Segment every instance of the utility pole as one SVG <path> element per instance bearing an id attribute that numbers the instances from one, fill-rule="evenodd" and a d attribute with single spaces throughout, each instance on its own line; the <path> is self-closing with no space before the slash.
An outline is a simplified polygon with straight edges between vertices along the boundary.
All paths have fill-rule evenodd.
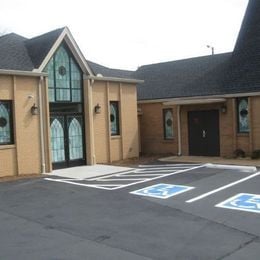
<path id="1" fill-rule="evenodd" d="M 214 47 L 209 45 L 207 45 L 207 48 L 210 48 L 213 56 L 215 53 Z"/>

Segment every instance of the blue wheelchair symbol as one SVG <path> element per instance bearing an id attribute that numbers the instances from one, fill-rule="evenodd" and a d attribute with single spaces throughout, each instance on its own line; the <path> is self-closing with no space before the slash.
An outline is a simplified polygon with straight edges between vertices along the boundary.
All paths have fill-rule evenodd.
<path id="1" fill-rule="evenodd" d="M 158 184 L 151 186 L 138 190 L 129 193 L 143 196 L 155 197 L 156 198 L 166 199 L 168 198 L 187 191 L 192 189 L 195 187 L 182 186 L 182 185 L 162 184 Z"/>
<path id="2" fill-rule="evenodd" d="M 237 195 L 215 206 L 218 207 L 227 208 L 237 210 L 247 211 L 251 212 L 260 213 L 260 195 L 243 193 L 241 193 Z"/>

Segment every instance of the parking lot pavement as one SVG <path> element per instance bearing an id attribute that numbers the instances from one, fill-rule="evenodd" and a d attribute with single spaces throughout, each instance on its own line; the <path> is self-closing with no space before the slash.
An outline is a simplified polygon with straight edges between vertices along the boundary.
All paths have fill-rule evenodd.
<path id="1" fill-rule="evenodd" d="M 199 165 L 189 167 L 181 171 L 176 168 L 167 172 L 168 165 L 152 165 L 137 168 L 142 171 L 128 174 L 133 176 L 116 176 L 121 180 L 116 183 L 120 188 L 110 190 L 55 181 L 47 181 L 43 179 L 21 180 L 16 182 L 0 183 L 0 259 L 33 259 L 114 259 L 138 259 L 223 259 L 227 260 L 240 259 L 259 259 L 260 249 L 259 238 L 260 234 L 259 213 L 215 206 L 239 194 L 260 194 L 260 176 L 253 172 L 236 169 L 210 168 Z M 258 196 L 243 197 L 234 198 L 231 205 L 258 208 Z M 139 177 L 133 174 L 141 175 L 148 174 L 143 182 L 122 183 L 121 179 Z M 115 177 L 107 175 L 105 179 L 110 183 L 115 181 Z"/>

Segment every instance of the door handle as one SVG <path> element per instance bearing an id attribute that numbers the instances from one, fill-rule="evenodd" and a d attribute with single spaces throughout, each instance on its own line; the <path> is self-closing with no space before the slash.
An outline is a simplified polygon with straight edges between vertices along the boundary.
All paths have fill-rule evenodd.
<path id="1" fill-rule="evenodd" d="M 205 138 L 206 138 L 206 131 L 204 130 L 202 130 L 202 137 Z"/>

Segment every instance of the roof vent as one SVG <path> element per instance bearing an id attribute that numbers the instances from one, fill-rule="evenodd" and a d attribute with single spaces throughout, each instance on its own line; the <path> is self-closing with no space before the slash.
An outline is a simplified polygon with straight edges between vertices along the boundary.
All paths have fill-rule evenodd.
<path id="1" fill-rule="evenodd" d="M 103 77 L 103 75 L 99 73 L 95 76 L 99 77 Z"/>

